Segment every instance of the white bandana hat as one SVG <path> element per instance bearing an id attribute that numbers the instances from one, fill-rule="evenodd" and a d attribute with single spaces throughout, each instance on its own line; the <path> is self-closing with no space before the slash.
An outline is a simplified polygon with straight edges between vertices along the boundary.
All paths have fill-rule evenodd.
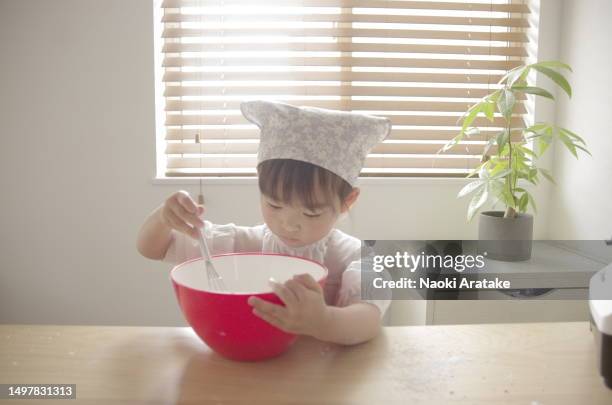
<path id="1" fill-rule="evenodd" d="M 259 127 L 261 132 L 258 156 L 258 163 L 272 159 L 291 159 L 307 162 L 324 168 L 336 174 L 354 186 L 370 150 L 389 135 L 392 123 L 386 118 L 350 112 L 309 107 L 298 107 L 280 102 L 257 100 L 240 103 L 241 111 L 245 118 Z"/>

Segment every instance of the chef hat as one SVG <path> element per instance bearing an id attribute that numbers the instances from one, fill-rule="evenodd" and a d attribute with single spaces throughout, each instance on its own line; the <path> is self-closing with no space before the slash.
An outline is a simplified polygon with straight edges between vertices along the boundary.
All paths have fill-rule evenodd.
<path id="1" fill-rule="evenodd" d="M 258 163 L 272 159 L 292 159 L 307 162 L 324 168 L 336 174 L 354 187 L 367 155 L 372 148 L 387 137 L 391 129 L 390 119 L 348 112 L 310 107 L 298 107 L 278 102 L 258 100 L 241 103 L 241 111 L 245 118 L 259 127 L 261 131 L 258 159 Z"/>

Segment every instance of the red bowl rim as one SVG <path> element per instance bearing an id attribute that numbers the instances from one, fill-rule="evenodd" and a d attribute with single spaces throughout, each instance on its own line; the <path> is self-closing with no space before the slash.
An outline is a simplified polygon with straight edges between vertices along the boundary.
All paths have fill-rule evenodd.
<path id="1" fill-rule="evenodd" d="M 274 294 L 272 291 L 264 293 L 241 293 L 229 292 L 225 293 L 196 289 L 185 285 L 175 280 L 173 276 L 174 272 L 183 266 L 195 261 L 202 260 L 202 257 L 197 257 L 186 261 L 176 265 L 170 270 L 169 278 L 171 282 L 183 288 L 197 292 L 226 296 L 230 295 L 237 296 L 249 296 L 270 294 Z M 319 266 L 323 269 L 324 273 L 323 277 L 315 281 L 319 282 L 327 278 L 329 272 L 325 265 L 317 261 L 302 257 L 279 253 L 249 252 L 240 252 L 236 253 L 228 253 L 212 255 L 212 258 L 227 256 L 240 256 L 244 255 L 257 256 L 284 256 L 299 259 L 313 263 Z"/>

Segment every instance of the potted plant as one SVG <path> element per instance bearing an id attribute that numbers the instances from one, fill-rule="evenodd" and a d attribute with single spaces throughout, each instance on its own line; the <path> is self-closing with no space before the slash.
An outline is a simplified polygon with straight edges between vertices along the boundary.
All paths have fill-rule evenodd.
<path id="1" fill-rule="evenodd" d="M 554 100 L 554 96 L 545 89 L 529 84 L 529 72 L 536 71 L 549 78 L 571 98 L 572 92 L 570 84 L 560 71 L 572 69 L 568 65 L 557 61 L 545 61 L 520 66 L 507 72 L 499 82 L 502 87 L 492 92 L 470 107 L 460 120 L 462 126 L 459 134 L 445 145 L 439 152 L 444 152 L 456 145 L 463 139 L 479 134 L 480 130 L 472 125 L 477 116 L 483 116 L 492 122 L 497 111 L 506 123 L 503 129 L 489 139 L 483 151 L 480 163 L 467 177 L 471 178 L 477 176 L 476 180 L 465 185 L 458 194 L 458 198 L 471 195 L 467 216 L 469 222 L 490 198 L 506 206 L 504 211 L 486 211 L 479 214 L 479 241 L 490 241 L 483 250 L 487 251 L 489 258 L 508 261 L 526 260 L 530 258 L 533 232 L 533 216 L 526 212 L 529 206 L 536 212 L 536 204 L 532 195 L 526 188 L 526 184 L 538 185 L 541 175 L 554 184 L 554 179 L 546 169 L 537 167 L 537 160 L 546 152 L 555 137 L 577 158 L 579 150 L 590 154 L 583 139 L 571 130 L 545 122 L 538 122 L 531 126 L 515 125 L 512 119 L 519 100 L 528 94 Z"/>

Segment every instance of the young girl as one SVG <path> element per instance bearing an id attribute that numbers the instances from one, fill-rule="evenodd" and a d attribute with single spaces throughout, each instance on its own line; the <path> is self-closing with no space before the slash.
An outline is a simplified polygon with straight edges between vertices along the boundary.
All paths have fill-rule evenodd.
<path id="1" fill-rule="evenodd" d="M 253 297 L 248 300 L 255 315 L 284 331 L 312 336 L 321 340 L 342 344 L 357 344 L 373 338 L 380 329 L 381 319 L 389 304 L 389 300 L 363 300 L 361 290 L 361 241 L 334 228 L 337 221 L 357 200 L 360 190 L 354 186 L 367 155 L 373 146 L 388 136 L 391 127 L 388 119 L 339 111 L 294 106 L 271 101 L 252 101 L 241 104 L 241 110 L 246 119 L 258 126 L 261 132 L 257 166 L 261 209 L 265 224 L 252 227 L 238 226 L 233 224 L 219 225 L 200 220 L 205 208 L 196 204 L 184 190 L 174 193 L 147 218 L 139 233 L 138 250 L 143 256 L 176 264 L 200 256 L 197 241 L 198 228 L 203 227 L 212 254 L 236 252 L 265 252 L 289 254 L 314 260 L 325 265 L 329 273 L 324 289 L 309 275 L 297 276 L 283 284 L 273 283 L 273 290 L 284 303 L 284 307 Z"/>

